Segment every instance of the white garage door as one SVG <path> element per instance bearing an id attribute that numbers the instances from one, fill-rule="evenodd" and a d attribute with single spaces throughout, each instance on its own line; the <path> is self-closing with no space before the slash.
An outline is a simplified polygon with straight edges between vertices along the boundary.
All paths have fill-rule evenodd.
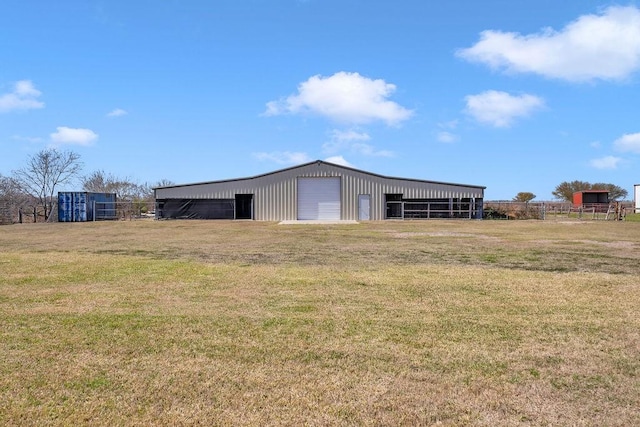
<path id="1" fill-rule="evenodd" d="M 341 207 L 340 198 L 340 177 L 335 178 L 298 178 L 298 220 L 340 220 Z"/>

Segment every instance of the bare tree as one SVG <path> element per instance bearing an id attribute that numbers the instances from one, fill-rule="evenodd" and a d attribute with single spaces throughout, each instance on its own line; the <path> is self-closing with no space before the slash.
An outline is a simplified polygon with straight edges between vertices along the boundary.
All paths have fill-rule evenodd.
<path id="1" fill-rule="evenodd" d="M 0 174 L 0 201 L 7 203 L 13 203 L 16 198 L 21 192 L 18 184 L 15 179 L 10 177 L 6 177 Z"/>
<path id="2" fill-rule="evenodd" d="M 20 208 L 27 204 L 30 200 L 31 196 L 27 195 L 21 190 L 19 185 L 15 179 L 11 177 L 7 177 L 0 174 L 0 223 L 12 223 L 19 215 L 18 213 Z"/>
<path id="3" fill-rule="evenodd" d="M 154 193 L 153 189 L 158 187 L 175 185 L 171 180 L 163 179 L 153 184 L 144 183 L 140 184 L 128 177 L 120 178 L 101 170 L 92 173 L 82 178 L 83 191 L 95 192 L 116 193 L 119 200 L 128 201 L 152 201 Z"/>
<path id="4" fill-rule="evenodd" d="M 42 150 L 29 158 L 26 166 L 13 172 L 16 180 L 23 191 L 31 195 L 37 199 L 39 205 L 43 208 L 45 220 L 50 218 L 52 207 L 52 203 L 56 190 L 59 186 L 70 182 L 78 175 L 82 168 L 80 157 L 77 153 L 70 151 L 60 151 L 54 148 L 51 148 Z"/>
<path id="5" fill-rule="evenodd" d="M 102 170 L 99 170 L 83 177 L 82 182 L 83 190 L 91 192 L 115 193 L 119 202 L 124 202 L 121 206 L 128 206 L 133 212 L 142 213 L 146 212 L 152 204 L 154 200 L 154 193 L 153 188 L 161 186 L 165 186 L 174 185 L 171 181 L 164 179 L 153 185 L 146 183 L 141 184 L 128 177 L 121 178 L 113 175 Z"/>
<path id="6" fill-rule="evenodd" d="M 145 200 L 149 202 L 155 201 L 154 200 L 155 194 L 154 190 L 155 188 L 164 187 L 174 186 L 175 184 L 174 182 L 168 179 L 164 178 L 160 180 L 151 185 L 145 184 L 146 188 L 146 193 Z"/>
<path id="7" fill-rule="evenodd" d="M 168 179 L 164 179 L 164 178 L 158 181 L 152 186 L 153 188 L 164 187 L 174 186 L 175 184 L 174 182 Z"/>
<path id="8" fill-rule="evenodd" d="M 115 193 L 118 199 L 122 201 L 133 201 L 144 198 L 144 196 L 147 191 L 146 184 L 139 184 L 128 177 L 121 178 L 100 170 L 92 173 L 82 178 L 83 191 L 103 193 Z"/>
<path id="9" fill-rule="evenodd" d="M 89 175 L 83 176 L 81 180 L 83 190 L 88 192 L 103 193 L 113 193 L 112 183 L 117 179 L 111 175 L 107 175 L 103 170 L 93 172 Z"/>

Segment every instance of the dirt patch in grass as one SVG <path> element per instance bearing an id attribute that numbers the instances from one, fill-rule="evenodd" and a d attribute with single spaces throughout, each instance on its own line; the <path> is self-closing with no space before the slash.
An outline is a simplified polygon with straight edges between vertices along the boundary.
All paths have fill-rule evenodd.
<path id="1" fill-rule="evenodd" d="M 8 250 L 88 252 L 103 255 L 136 256 L 154 259 L 179 259 L 213 263 L 237 263 L 249 265 L 306 265 L 369 266 L 379 264 L 465 265 L 540 271 L 584 271 L 617 274 L 640 274 L 640 256 L 637 223 L 584 222 L 582 228 L 563 223 L 534 221 L 477 221 L 385 222 L 350 225 L 323 225 L 289 226 L 272 223 L 199 221 L 165 222 L 133 222 L 82 224 L 46 224 L 22 227 L 3 227 L 3 243 Z M 37 235 L 39 240 L 37 244 L 29 239 Z"/>

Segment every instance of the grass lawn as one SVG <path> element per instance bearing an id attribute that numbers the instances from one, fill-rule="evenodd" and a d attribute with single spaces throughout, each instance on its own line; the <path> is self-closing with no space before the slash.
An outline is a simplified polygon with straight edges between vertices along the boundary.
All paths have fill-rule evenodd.
<path id="1" fill-rule="evenodd" d="M 627 214 L 625 218 L 626 221 L 640 222 L 640 213 L 630 213 L 632 214 Z"/>
<path id="2" fill-rule="evenodd" d="M 440 426 L 561 425 L 640 425 L 640 222 L 564 221 L 393 221 L 343 225 L 278 225 L 274 223 L 211 221 L 134 221 L 0 226 L 0 425 L 436 425 Z"/>

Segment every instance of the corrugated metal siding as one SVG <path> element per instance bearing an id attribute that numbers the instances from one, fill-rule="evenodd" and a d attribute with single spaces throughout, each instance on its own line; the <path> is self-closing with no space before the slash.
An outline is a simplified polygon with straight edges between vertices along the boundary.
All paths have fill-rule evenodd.
<path id="1" fill-rule="evenodd" d="M 58 222 L 87 222 L 87 194 L 84 192 L 58 192 Z"/>
<path id="2" fill-rule="evenodd" d="M 383 220 L 385 215 L 384 194 L 391 193 L 403 194 L 405 198 L 482 198 L 484 191 L 482 187 L 383 177 L 322 162 L 305 165 L 253 178 L 162 188 L 156 189 L 156 199 L 183 198 L 192 198 L 227 199 L 234 198 L 236 194 L 254 194 L 254 219 L 259 220 L 275 221 L 296 219 L 297 177 L 342 177 L 341 203 L 343 220 L 358 220 L 358 194 L 371 194 L 371 220 Z"/>
<path id="3" fill-rule="evenodd" d="M 340 177 L 331 177 L 315 178 L 301 177 L 297 179 L 298 190 L 297 193 L 297 218 L 301 220 L 341 220 L 341 181 Z"/>
<path id="4" fill-rule="evenodd" d="M 83 222 L 98 219 L 116 219 L 116 193 L 73 192 L 58 192 L 58 222 Z M 94 213 L 94 205 L 98 211 Z"/>

